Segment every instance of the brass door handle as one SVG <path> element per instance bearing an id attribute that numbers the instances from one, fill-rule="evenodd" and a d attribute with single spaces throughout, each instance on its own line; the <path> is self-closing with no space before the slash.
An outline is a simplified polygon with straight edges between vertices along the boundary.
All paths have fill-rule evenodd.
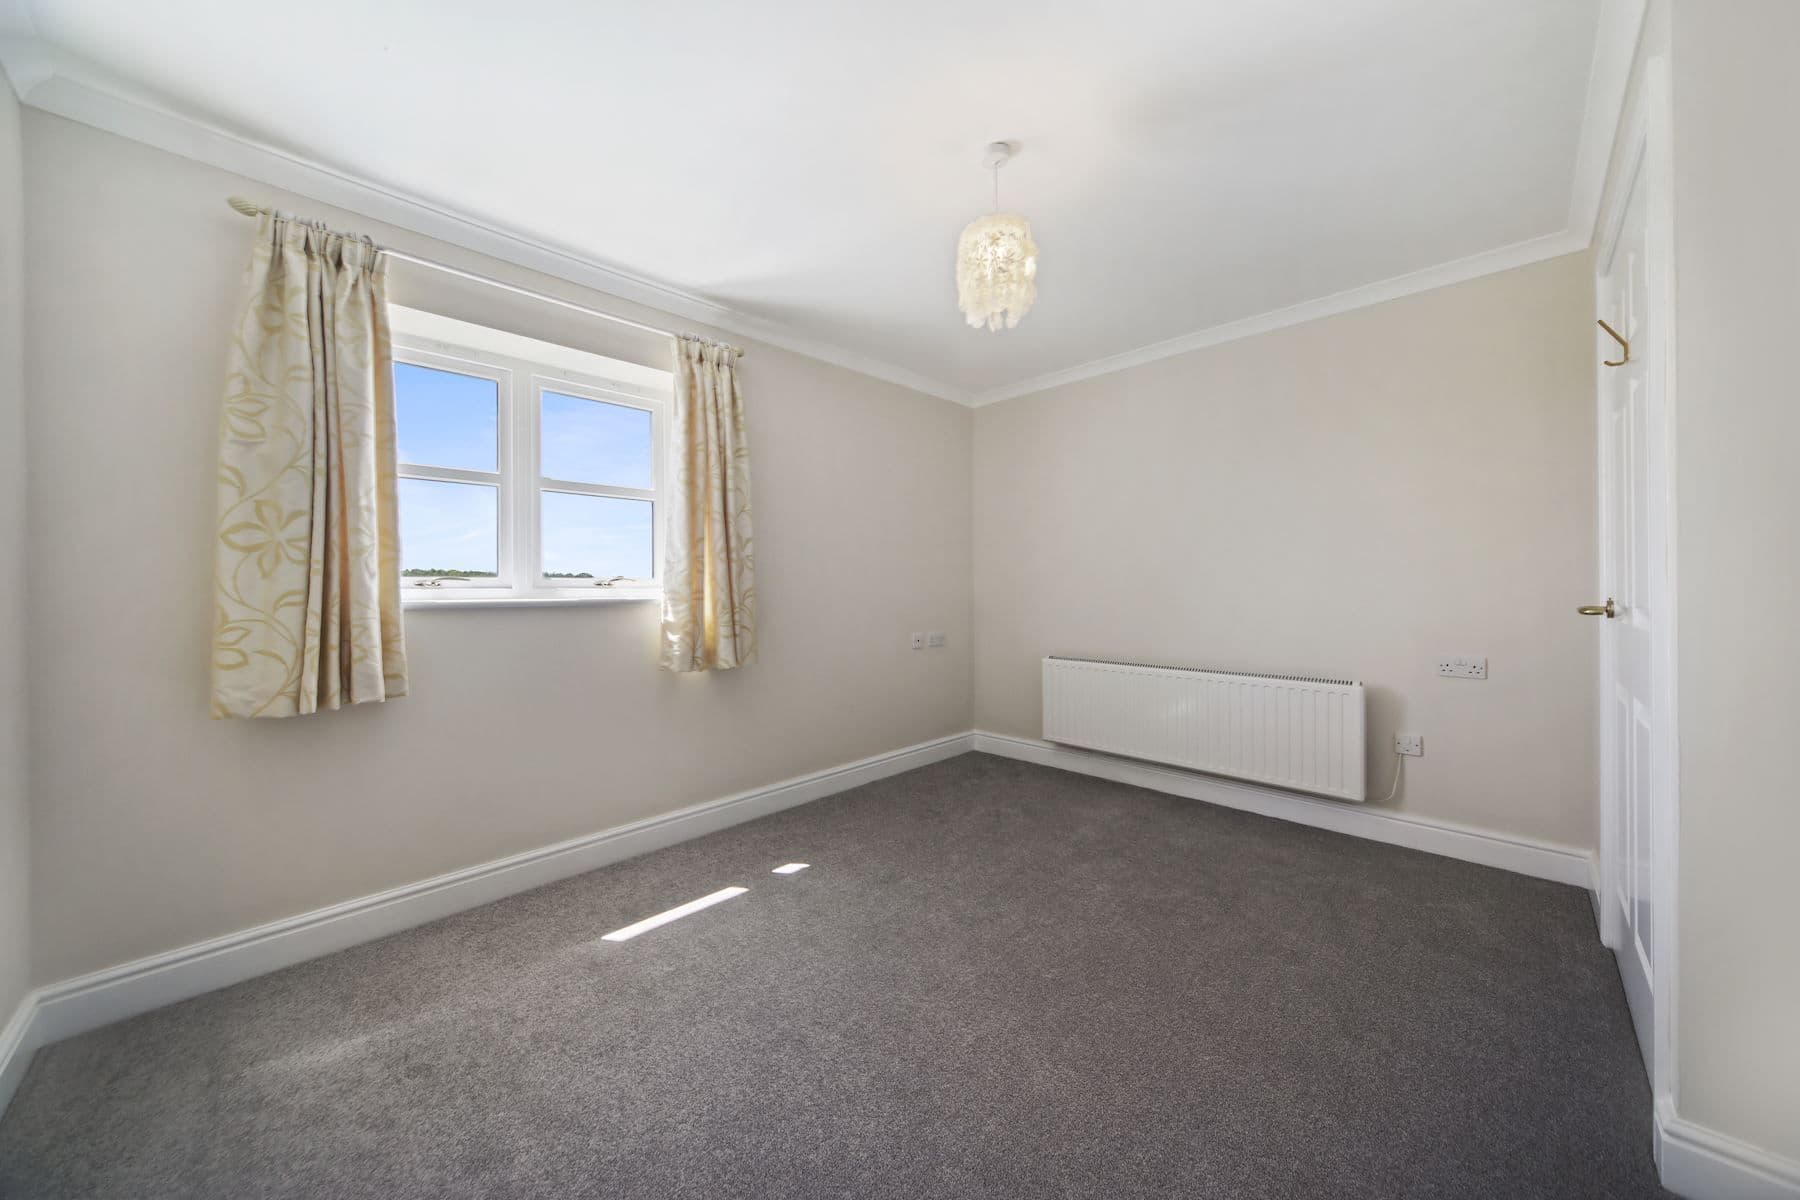
<path id="1" fill-rule="evenodd" d="M 1608 598 L 1603 606 L 1596 605 L 1580 606 L 1577 611 L 1580 615 L 1589 616 L 1603 616 L 1610 619 L 1617 615 L 1613 599 Z"/>

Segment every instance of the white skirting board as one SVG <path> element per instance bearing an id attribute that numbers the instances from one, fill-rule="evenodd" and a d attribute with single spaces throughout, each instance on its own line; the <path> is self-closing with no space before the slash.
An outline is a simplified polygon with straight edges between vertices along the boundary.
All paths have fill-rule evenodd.
<path id="1" fill-rule="evenodd" d="M 46 986 L 29 994 L 0 1033 L 0 1111 L 4 1111 L 36 1048 L 138 1014 L 613 863 L 970 751 L 972 734 L 956 734 L 413 883 Z"/>
<path id="2" fill-rule="evenodd" d="M 2 1115 L 24 1074 L 36 1043 L 28 1044 L 32 1020 L 36 1010 L 35 993 L 29 993 L 21 1001 L 4 1025 L 0 1027 L 0 1115 Z"/>
<path id="3" fill-rule="evenodd" d="M 1280 789 L 1205 775 L 1014 736 L 978 731 L 973 735 L 976 750 L 1115 781 L 1351 835 L 1586 888 L 1593 886 L 1589 854 L 1582 850 L 1338 801 L 1319 799 Z"/>
<path id="4" fill-rule="evenodd" d="M 1800 1162 L 1774 1155 L 1743 1142 L 1681 1118 L 1666 1100 L 1657 1105 L 1656 1120 L 1657 1156 L 1663 1186 L 1688 1200 L 1800 1200 Z"/>

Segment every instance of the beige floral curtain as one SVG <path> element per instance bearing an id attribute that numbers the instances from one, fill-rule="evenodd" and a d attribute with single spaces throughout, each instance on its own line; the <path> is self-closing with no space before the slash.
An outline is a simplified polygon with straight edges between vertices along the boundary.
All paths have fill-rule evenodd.
<path id="1" fill-rule="evenodd" d="M 245 311 L 232 345 L 221 426 L 212 680 L 215 717 L 280 717 L 405 696 L 408 678 L 400 618 L 392 367 L 382 257 L 374 244 L 279 215 L 263 215 L 249 270 Z"/>
<path id="2" fill-rule="evenodd" d="M 756 660 L 755 598 L 749 457 L 735 349 L 684 336 L 675 345 L 669 510 L 666 516 L 662 620 L 662 666 L 674 672 L 691 672 L 734 668 Z"/>

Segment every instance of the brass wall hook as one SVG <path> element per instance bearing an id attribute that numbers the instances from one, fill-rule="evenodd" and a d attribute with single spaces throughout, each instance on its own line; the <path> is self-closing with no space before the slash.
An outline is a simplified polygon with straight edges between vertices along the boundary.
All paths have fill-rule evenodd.
<path id="1" fill-rule="evenodd" d="M 1622 359 L 1616 361 L 1610 360 L 1602 360 L 1604 365 L 1611 367 L 1624 365 L 1630 361 L 1630 345 L 1628 340 L 1603 319 L 1598 319 L 1597 324 L 1619 343 L 1623 353 Z"/>

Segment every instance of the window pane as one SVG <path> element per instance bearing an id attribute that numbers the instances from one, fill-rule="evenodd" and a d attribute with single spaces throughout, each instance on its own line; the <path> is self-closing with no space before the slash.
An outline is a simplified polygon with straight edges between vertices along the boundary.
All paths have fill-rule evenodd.
<path id="1" fill-rule="evenodd" d="M 406 576 L 493 577 L 497 576 L 498 492 L 494 486 L 401 478 L 399 492 L 402 574 Z"/>
<path id="2" fill-rule="evenodd" d="M 575 494 L 545 490 L 542 494 L 542 538 L 543 570 L 546 576 L 560 578 L 605 578 L 616 576 L 648 580 L 653 574 L 652 504 L 647 501 Z"/>
<path id="3" fill-rule="evenodd" d="M 403 463 L 484 471 L 498 471 L 498 385 L 492 380 L 419 365 L 395 362 L 394 370 L 398 459 Z"/>
<path id="4" fill-rule="evenodd" d="M 542 395 L 542 473 L 545 478 L 648 490 L 653 487 L 650 411 L 543 390 Z"/>

